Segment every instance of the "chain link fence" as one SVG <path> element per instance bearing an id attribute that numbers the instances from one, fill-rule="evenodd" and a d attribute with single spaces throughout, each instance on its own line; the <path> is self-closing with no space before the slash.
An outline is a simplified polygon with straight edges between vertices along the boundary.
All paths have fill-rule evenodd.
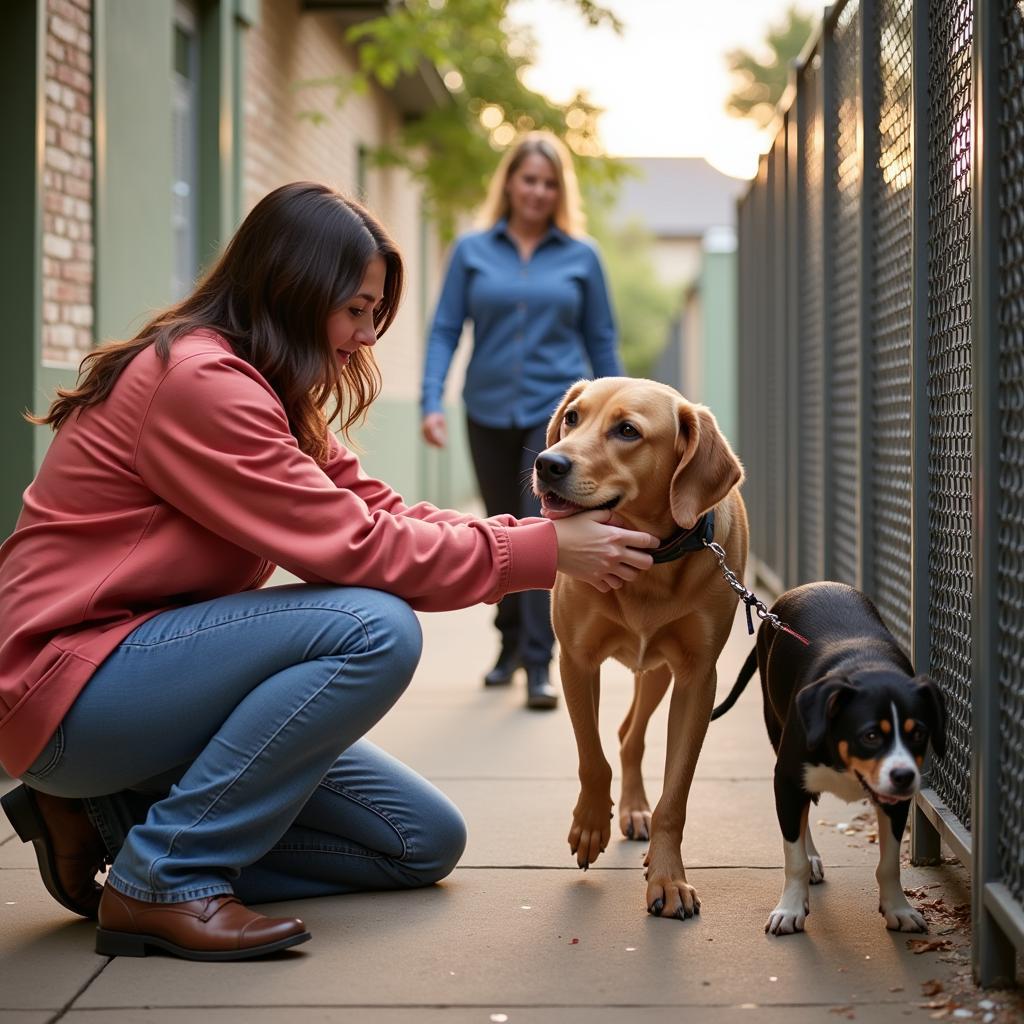
<path id="1" fill-rule="evenodd" d="M 1013 980 L 1016 950 L 1024 951 L 1024 5 L 1016 0 L 849 0 L 833 4 L 795 67 L 778 116 L 778 133 L 739 209 L 741 454 L 747 468 L 753 564 L 768 583 L 781 588 L 820 578 L 839 579 L 867 591 L 920 672 L 931 674 L 943 691 L 949 719 L 947 755 L 933 762 L 913 815 L 912 856 L 934 861 L 942 840 L 972 868 L 975 972 L 984 984 Z"/>

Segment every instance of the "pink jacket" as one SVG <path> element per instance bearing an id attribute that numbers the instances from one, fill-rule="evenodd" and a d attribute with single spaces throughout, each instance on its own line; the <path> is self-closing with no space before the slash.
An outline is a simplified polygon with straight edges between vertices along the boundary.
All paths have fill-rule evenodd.
<path id="1" fill-rule="evenodd" d="M 332 438 L 331 458 L 323 470 L 297 448 L 282 405 L 266 381 L 219 336 L 203 330 L 174 342 L 167 366 L 150 346 L 132 360 L 105 401 L 71 418 L 60 428 L 25 499 L 16 529 L 0 549 L 0 762 L 11 775 L 20 775 L 33 763 L 96 668 L 137 625 L 161 611 L 261 586 L 277 564 L 306 581 L 370 587 L 397 594 L 419 610 L 443 610 L 496 601 L 509 592 L 553 585 L 558 554 L 551 522 L 502 516 L 484 520 L 422 503 L 409 508 L 387 485 L 364 476 L 355 457 Z"/>

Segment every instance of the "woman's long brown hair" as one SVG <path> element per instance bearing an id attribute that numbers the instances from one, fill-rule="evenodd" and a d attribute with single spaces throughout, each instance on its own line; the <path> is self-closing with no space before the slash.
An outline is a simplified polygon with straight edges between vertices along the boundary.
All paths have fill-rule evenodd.
<path id="1" fill-rule="evenodd" d="M 74 413 L 104 401 L 129 361 L 150 344 L 166 362 L 173 341 L 202 327 L 216 331 L 269 382 L 286 410 L 291 430 L 302 450 L 322 464 L 328 455 L 328 423 L 337 418 L 347 439 L 350 426 L 360 421 L 380 390 L 380 374 L 370 348 L 360 347 L 342 370 L 327 341 L 326 326 L 329 314 L 356 295 L 370 260 L 381 255 L 386 265 L 384 296 L 372 317 L 379 337 L 395 318 L 402 290 L 403 266 L 399 250 L 376 219 L 360 205 L 324 185 L 298 181 L 276 189 L 259 202 L 247 216 L 221 256 L 186 299 L 156 315 L 133 339 L 105 344 L 83 358 L 76 388 L 59 389 L 46 417 L 25 416 L 28 420 L 57 429 Z M 329 420 L 324 409 L 333 396 L 336 405 Z"/>

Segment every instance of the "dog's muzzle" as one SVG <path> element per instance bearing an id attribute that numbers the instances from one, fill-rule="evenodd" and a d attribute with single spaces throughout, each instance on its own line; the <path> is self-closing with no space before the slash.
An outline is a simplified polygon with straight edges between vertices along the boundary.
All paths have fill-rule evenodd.
<path id="1" fill-rule="evenodd" d="M 534 489 L 541 501 L 541 514 L 550 519 L 563 518 L 580 512 L 611 509 L 619 503 L 620 495 L 594 506 L 584 506 L 565 496 L 562 492 L 563 488 L 571 491 L 572 487 L 567 485 L 574 465 L 571 459 L 562 454 L 543 452 L 535 459 L 535 474 Z"/>

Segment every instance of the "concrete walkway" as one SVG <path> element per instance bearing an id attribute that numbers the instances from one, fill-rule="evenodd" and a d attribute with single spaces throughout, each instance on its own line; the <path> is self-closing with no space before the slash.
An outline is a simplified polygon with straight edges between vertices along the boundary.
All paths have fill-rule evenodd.
<path id="1" fill-rule="evenodd" d="M 812 890 L 812 913 L 804 936 L 766 937 L 763 924 L 782 887 L 782 854 L 771 789 L 771 751 L 764 732 L 756 680 L 733 711 L 710 729 L 691 796 L 683 856 L 704 908 L 694 921 L 657 920 L 645 914 L 641 860 L 646 846 L 616 837 L 593 870 L 577 871 L 565 841 L 576 793 L 575 745 L 564 705 L 551 714 L 525 711 L 521 678 L 507 691 L 485 692 L 479 683 L 496 650 L 490 608 L 422 617 L 426 639 L 423 664 L 408 693 L 371 737 L 433 780 L 461 806 L 470 827 L 469 846 L 459 867 L 445 883 L 425 891 L 321 899 L 276 907 L 279 912 L 302 914 L 314 940 L 271 960 L 219 965 L 185 963 L 164 957 L 106 959 L 92 952 L 92 925 L 69 916 L 42 889 L 31 852 L 0 822 L 0 1024 L 66 1022 L 258 1024 L 351 1021 L 380 1024 L 587 1022 L 760 1020 L 790 1024 L 851 1018 L 879 1022 L 959 1015 L 1009 1020 L 1007 1001 L 970 989 L 963 906 L 969 900 L 964 871 L 957 865 L 905 870 L 903 883 L 923 897 L 933 948 L 917 953 L 912 937 L 887 932 L 876 910 L 874 818 L 865 804 L 848 806 L 826 796 L 811 817 L 826 866 L 826 883 Z M 615 731 L 631 698 L 631 677 L 621 666 L 605 667 L 602 728 L 609 759 L 616 763 Z M 644 766 L 652 799 L 659 792 L 667 706 L 653 720 Z M 720 663 L 720 692 L 727 690 L 751 644 L 740 617 Z"/>

